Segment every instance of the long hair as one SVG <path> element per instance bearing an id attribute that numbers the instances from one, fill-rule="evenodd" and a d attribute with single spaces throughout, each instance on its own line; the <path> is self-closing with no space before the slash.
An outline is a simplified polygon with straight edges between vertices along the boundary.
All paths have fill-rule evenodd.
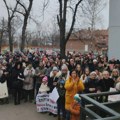
<path id="1" fill-rule="evenodd" d="M 20 69 L 22 69 L 22 62 L 16 62 L 15 65 L 14 69 L 15 67 L 16 71 L 18 69 L 17 66 L 20 65 Z"/>

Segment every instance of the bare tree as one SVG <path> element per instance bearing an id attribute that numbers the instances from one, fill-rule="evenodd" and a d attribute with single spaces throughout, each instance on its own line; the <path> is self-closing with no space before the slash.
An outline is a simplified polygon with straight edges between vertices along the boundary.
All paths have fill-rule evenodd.
<path id="1" fill-rule="evenodd" d="M 72 7 L 73 14 L 71 26 L 67 34 L 66 33 L 66 26 L 67 14 L 68 6 L 68 2 L 71 2 L 71 0 L 58 0 L 59 4 L 59 15 L 57 15 L 57 19 L 59 27 L 60 33 L 60 49 L 61 57 L 64 58 L 65 56 L 66 47 L 67 41 L 68 41 L 71 34 L 73 30 L 75 24 L 76 18 L 76 16 L 78 9 L 79 6 L 83 0 L 78 0 L 73 2 L 75 2 L 75 8 Z"/>
<path id="2" fill-rule="evenodd" d="M 26 33 L 26 42 L 27 48 L 28 48 L 34 38 L 34 33 L 30 31 L 27 30 Z"/>
<path id="3" fill-rule="evenodd" d="M 7 30 L 7 28 L 6 23 L 4 18 L 3 18 L 0 23 L 0 51 L 1 53 L 2 46 L 4 35 Z"/>
<path id="4" fill-rule="evenodd" d="M 52 24 L 52 28 L 53 28 L 50 35 L 52 41 L 52 45 L 55 46 L 60 46 L 60 40 L 59 42 L 60 38 L 58 25 L 56 19 L 57 18 L 53 18 Z"/>
<path id="5" fill-rule="evenodd" d="M 20 6 L 23 9 L 23 11 L 20 10 L 17 10 L 18 13 L 20 13 L 21 15 L 23 15 L 24 18 L 23 26 L 22 26 L 22 37 L 21 37 L 21 46 L 20 46 L 21 51 L 23 51 L 25 47 L 25 40 L 26 40 L 26 28 L 27 28 L 28 20 L 29 19 L 30 13 L 31 12 L 32 6 L 33 5 L 33 0 L 29 0 L 28 8 L 21 0 L 16 0 Z M 23 11 L 25 11 L 23 12 Z"/>
<path id="6" fill-rule="evenodd" d="M 84 20 L 86 25 L 88 25 L 89 31 L 88 29 L 88 33 L 91 33 L 89 34 L 90 36 L 91 44 L 90 49 L 93 50 L 94 46 L 95 45 L 96 45 L 95 33 L 96 27 L 97 25 L 101 23 L 102 19 L 101 13 L 105 7 L 107 2 L 106 1 L 108 0 L 102 1 L 104 0 L 84 0 L 82 6 L 81 6 L 83 14 L 83 20 Z M 94 45 L 93 43 L 94 41 Z"/>
<path id="7" fill-rule="evenodd" d="M 8 5 L 6 1 L 7 0 L 3 0 L 4 3 L 6 7 L 8 15 L 8 31 L 9 39 L 9 43 L 10 51 L 13 52 L 13 45 L 12 32 L 12 24 L 11 26 L 12 20 L 13 20 L 15 16 L 15 12 L 16 12 L 19 0 L 16 2 L 14 8 L 12 8 L 9 6 Z"/>
<path id="8" fill-rule="evenodd" d="M 84 0 L 84 1 L 81 7 L 82 7 L 83 15 L 84 18 L 86 22 L 87 23 L 91 30 L 95 30 L 97 23 L 98 25 L 101 21 L 102 20 L 101 13 L 105 7 L 107 2 L 106 1 L 108 0 L 102 1 L 104 0 Z"/>

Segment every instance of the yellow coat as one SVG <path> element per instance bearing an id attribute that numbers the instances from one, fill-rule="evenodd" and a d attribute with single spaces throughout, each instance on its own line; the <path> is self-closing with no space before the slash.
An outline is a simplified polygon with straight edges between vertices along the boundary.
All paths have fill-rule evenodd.
<path id="1" fill-rule="evenodd" d="M 70 78 L 66 81 L 65 86 L 66 91 L 65 100 L 65 108 L 66 110 L 70 110 L 70 107 L 73 102 L 74 102 L 74 95 L 79 92 L 84 90 L 84 86 L 82 81 L 81 80 L 77 80 L 79 81 L 75 83 L 74 84 L 71 77 L 68 77 Z M 78 79 L 80 78 L 75 78 Z"/>

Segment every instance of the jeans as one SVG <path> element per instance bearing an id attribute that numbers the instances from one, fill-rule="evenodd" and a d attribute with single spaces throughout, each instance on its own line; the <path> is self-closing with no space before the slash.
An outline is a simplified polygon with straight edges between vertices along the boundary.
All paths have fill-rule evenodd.
<path id="1" fill-rule="evenodd" d="M 66 117 L 65 110 L 65 98 L 64 97 L 60 97 L 57 102 L 58 111 L 58 115 L 60 118 L 60 112 L 62 112 L 62 117 L 65 118 Z"/>
<path id="2" fill-rule="evenodd" d="M 35 86 L 35 97 L 36 97 L 39 91 L 39 89 L 41 85 L 40 83 L 36 83 Z"/>
<path id="3" fill-rule="evenodd" d="M 20 104 L 21 94 L 21 89 L 15 89 L 14 92 L 14 104 Z"/>
<path id="4" fill-rule="evenodd" d="M 66 110 L 66 120 L 70 120 L 70 111 Z"/>
<path id="5" fill-rule="evenodd" d="M 25 101 L 28 101 L 28 97 L 29 97 L 29 101 L 32 101 L 33 97 L 33 90 L 24 90 L 24 94 L 25 96 L 24 95 Z"/>

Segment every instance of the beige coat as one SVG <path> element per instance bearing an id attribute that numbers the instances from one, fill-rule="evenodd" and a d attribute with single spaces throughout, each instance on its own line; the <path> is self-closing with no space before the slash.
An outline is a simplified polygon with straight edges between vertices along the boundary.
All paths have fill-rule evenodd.
<path id="1" fill-rule="evenodd" d="M 33 78 L 35 74 L 35 72 L 34 68 L 30 68 L 32 69 L 30 71 L 28 67 L 26 69 L 25 67 L 24 73 L 25 79 L 23 83 L 23 89 L 26 90 L 32 90 L 33 88 L 33 83 L 34 79 Z"/>

